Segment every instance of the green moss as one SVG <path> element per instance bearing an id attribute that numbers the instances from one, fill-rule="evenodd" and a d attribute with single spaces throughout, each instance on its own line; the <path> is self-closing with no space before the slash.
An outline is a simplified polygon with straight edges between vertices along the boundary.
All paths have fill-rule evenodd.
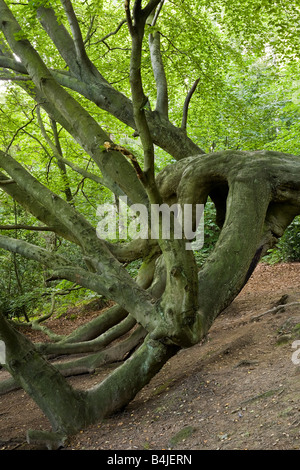
<path id="1" fill-rule="evenodd" d="M 169 442 L 170 446 L 170 447 L 174 447 L 178 445 L 179 443 L 184 441 L 190 437 L 196 430 L 197 429 L 191 426 L 187 426 L 183 428 L 172 437 Z"/>

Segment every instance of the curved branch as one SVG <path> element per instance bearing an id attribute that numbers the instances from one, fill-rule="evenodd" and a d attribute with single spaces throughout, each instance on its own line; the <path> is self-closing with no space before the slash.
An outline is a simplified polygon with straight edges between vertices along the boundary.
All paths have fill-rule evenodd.
<path id="1" fill-rule="evenodd" d="M 201 314 L 201 325 L 205 332 L 222 310 L 228 306 L 244 286 L 260 258 L 278 239 L 295 216 L 300 213 L 300 166 L 297 157 L 276 152 L 244 152 L 226 151 L 199 157 L 194 157 L 179 163 L 161 173 L 158 183 L 161 193 L 170 200 L 176 199 L 180 204 L 204 204 L 208 196 L 213 193 L 216 198 L 217 188 L 226 199 L 226 214 L 222 216 L 222 229 L 214 250 L 198 274 L 199 290 L 199 303 Z M 174 195 L 174 187 L 178 188 Z M 218 291 L 218 297 L 213 295 Z"/>
<path id="2" fill-rule="evenodd" d="M 195 91 L 200 80 L 200 78 L 196 80 L 189 91 L 186 97 L 183 108 L 183 115 L 182 119 L 181 128 L 182 130 L 186 131 L 187 125 L 187 123 L 188 109 L 191 98 Z"/>
<path id="3" fill-rule="evenodd" d="M 155 79 L 156 83 L 157 92 L 156 111 L 158 112 L 168 120 L 168 88 L 166 76 L 161 53 L 160 44 L 160 32 L 155 32 L 154 34 L 150 33 L 149 38 L 149 43 L 151 59 L 152 66 Z"/>

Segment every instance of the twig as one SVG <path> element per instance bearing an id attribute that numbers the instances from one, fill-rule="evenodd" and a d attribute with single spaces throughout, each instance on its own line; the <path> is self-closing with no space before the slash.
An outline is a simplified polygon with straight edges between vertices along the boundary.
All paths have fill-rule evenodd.
<path id="1" fill-rule="evenodd" d="M 49 227 L 45 226 L 40 226 L 42 227 L 36 226 L 28 226 L 24 224 L 15 224 L 13 225 L 0 225 L 0 230 L 22 230 L 41 231 L 55 231 L 55 228 L 50 226 Z M 1 180 L 0 183 L 1 184 L 2 184 Z"/>
<path id="2" fill-rule="evenodd" d="M 94 14 L 91 18 L 90 23 L 86 37 L 84 41 L 83 41 L 85 46 L 86 44 L 90 39 L 95 32 L 96 32 L 97 28 L 96 27 L 92 33 L 92 30 L 95 18 L 95 16 Z"/>
<path id="3" fill-rule="evenodd" d="M 85 47 L 78 21 L 71 2 L 70 0 L 61 0 L 64 9 L 67 16 L 68 20 L 73 36 L 74 42 L 77 58 L 82 60 L 86 58 L 86 54 Z"/>

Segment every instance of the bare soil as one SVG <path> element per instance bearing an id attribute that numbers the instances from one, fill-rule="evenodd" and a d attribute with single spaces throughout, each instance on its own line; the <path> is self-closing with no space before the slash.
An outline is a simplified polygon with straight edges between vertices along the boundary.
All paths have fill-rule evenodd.
<path id="1" fill-rule="evenodd" d="M 294 340 L 300 340 L 300 305 L 288 306 L 277 311 L 264 313 L 278 304 L 300 302 L 300 263 L 268 265 L 262 263 L 257 268 L 248 283 L 229 308 L 221 314 L 211 329 L 205 342 L 181 352 L 167 363 L 160 372 L 136 397 L 124 410 L 84 430 L 70 440 L 62 450 L 218 450 L 300 450 L 300 365 L 291 357 L 297 350 L 292 347 Z M 26 429 L 49 429 L 49 423 L 34 403 L 23 390 L 16 390 L 0 397 L 0 450 L 35 450 L 26 443 Z M 54 319 L 48 321 L 48 326 L 59 333 L 64 333 L 92 316 L 99 314 L 97 310 L 81 312 L 74 321 L 74 311 L 70 310 L 59 321 Z M 75 387 L 86 388 L 98 382 L 104 372 L 97 371 L 91 375 L 68 378 Z M 0 379 L 7 373 L 1 370 Z"/>

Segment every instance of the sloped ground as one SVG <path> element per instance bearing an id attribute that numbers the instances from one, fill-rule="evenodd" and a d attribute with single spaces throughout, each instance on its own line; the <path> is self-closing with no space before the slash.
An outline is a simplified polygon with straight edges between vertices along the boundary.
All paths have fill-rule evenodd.
<path id="1" fill-rule="evenodd" d="M 292 354 L 296 352 L 292 347 L 293 342 L 300 339 L 300 305 L 286 307 L 278 311 L 265 313 L 278 303 L 300 302 L 300 263 L 272 265 L 260 264 L 247 285 L 233 303 L 215 322 L 205 343 L 183 351 L 169 361 L 161 371 L 125 410 L 96 425 L 82 431 L 69 442 L 64 450 L 85 449 L 141 450 L 146 449 L 214 450 L 218 449 L 239 450 L 285 450 L 300 449 L 300 365 L 292 361 Z M 25 438 L 26 429 L 49 429 L 47 421 L 29 397 L 21 389 L 0 397 L 0 450 L 22 450 L 31 449 Z M 97 372 L 91 376 L 74 377 L 70 380 L 76 387 L 89 387 L 98 381 L 100 376 Z M 48 324 L 56 330 L 75 326 L 66 314 L 64 321 Z M 98 312 L 85 313 L 84 322 L 90 316 Z"/>

